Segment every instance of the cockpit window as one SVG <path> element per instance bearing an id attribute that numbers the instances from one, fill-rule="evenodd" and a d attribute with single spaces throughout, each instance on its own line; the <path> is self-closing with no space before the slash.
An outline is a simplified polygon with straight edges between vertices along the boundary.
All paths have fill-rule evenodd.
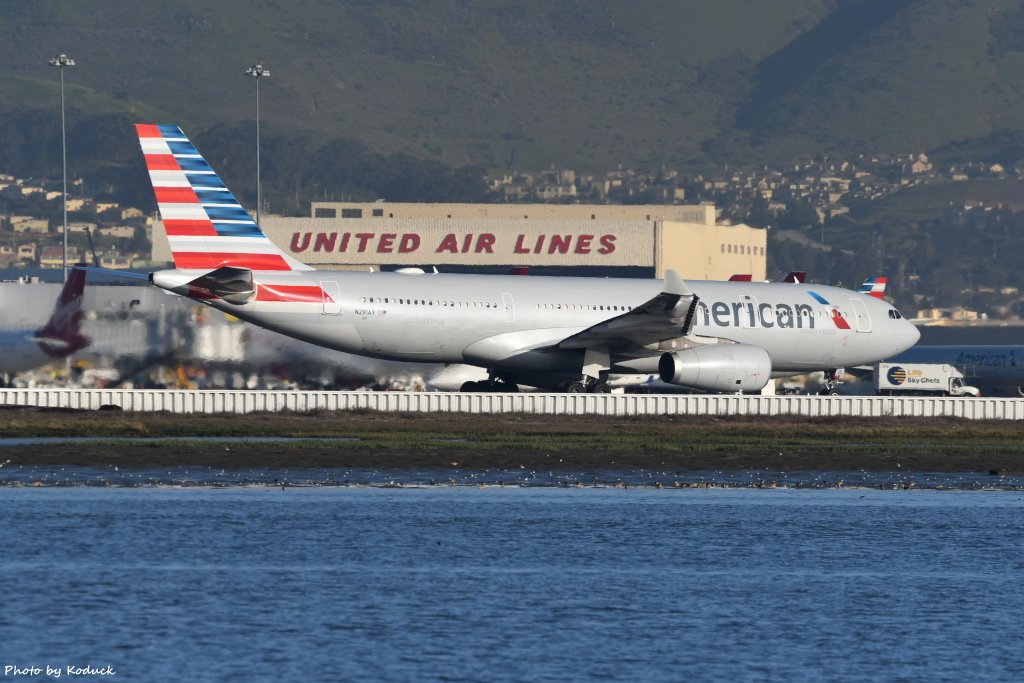
<path id="1" fill-rule="evenodd" d="M 890 309 L 888 312 L 888 317 L 891 319 L 901 319 L 904 317 L 895 309 Z"/>

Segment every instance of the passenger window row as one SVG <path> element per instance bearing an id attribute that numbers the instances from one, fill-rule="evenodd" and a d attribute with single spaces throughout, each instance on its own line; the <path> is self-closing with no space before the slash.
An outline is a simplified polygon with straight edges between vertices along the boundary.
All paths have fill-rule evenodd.
<path id="1" fill-rule="evenodd" d="M 538 310 L 554 310 L 595 311 L 619 311 L 624 312 L 633 310 L 633 306 L 617 305 L 570 304 L 556 303 L 539 303 L 535 305 Z"/>
<path id="2" fill-rule="evenodd" d="M 365 303 L 410 305 L 417 306 L 435 306 L 434 300 L 387 297 L 362 297 L 362 302 Z M 463 308 L 498 308 L 497 302 L 477 301 L 439 300 L 435 303 L 440 307 Z"/>

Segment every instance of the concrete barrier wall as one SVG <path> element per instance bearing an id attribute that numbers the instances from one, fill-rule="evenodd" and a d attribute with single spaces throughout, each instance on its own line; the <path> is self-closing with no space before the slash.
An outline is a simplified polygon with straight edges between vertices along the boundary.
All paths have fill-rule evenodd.
<path id="1" fill-rule="evenodd" d="M 244 413 L 288 410 L 302 412 L 317 410 L 366 410 L 392 412 L 452 412 L 486 414 L 515 412 L 554 415 L 598 415 L 621 416 L 646 415 L 740 415 L 757 416 L 796 415 L 810 417 L 854 416 L 859 417 L 899 416 L 947 417 L 995 420 L 1024 420 L 1024 398 L 840 397 L 794 396 L 686 395 L 584 395 L 533 393 L 513 394 L 292 391 L 160 390 L 0 389 L 0 406 L 31 406 L 96 410 L 104 406 L 116 406 L 126 411 L 144 412 L 163 411 L 178 413 Z"/>

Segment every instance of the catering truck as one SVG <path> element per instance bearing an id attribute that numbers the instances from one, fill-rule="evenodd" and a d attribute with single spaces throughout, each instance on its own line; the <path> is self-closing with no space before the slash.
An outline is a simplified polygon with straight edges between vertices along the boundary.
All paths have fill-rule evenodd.
<path id="1" fill-rule="evenodd" d="M 882 362 L 874 364 L 874 374 L 875 390 L 878 395 L 930 395 L 972 397 L 977 397 L 980 393 L 976 387 L 965 385 L 963 381 L 964 377 L 962 373 L 952 366 L 944 364 L 900 363 L 890 363 Z"/>

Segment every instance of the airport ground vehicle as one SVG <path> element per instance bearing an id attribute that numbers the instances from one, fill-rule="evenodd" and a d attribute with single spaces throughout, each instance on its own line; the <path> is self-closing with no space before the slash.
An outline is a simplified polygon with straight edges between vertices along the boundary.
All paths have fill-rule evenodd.
<path id="1" fill-rule="evenodd" d="M 960 371 L 948 364 L 900 363 L 889 363 L 881 362 L 874 365 L 874 380 L 876 393 L 880 395 L 919 394 L 950 396 L 976 397 L 981 394 L 976 387 L 965 385 L 963 381 L 964 377 Z"/>

